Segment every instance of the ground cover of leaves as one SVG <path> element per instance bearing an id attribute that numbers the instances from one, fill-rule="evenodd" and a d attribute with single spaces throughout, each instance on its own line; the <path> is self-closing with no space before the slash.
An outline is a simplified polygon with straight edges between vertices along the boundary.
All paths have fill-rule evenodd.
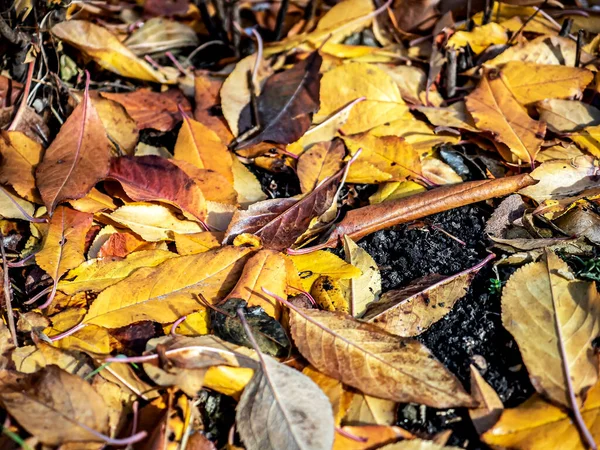
<path id="1" fill-rule="evenodd" d="M 600 397 L 598 347 L 600 328 L 600 192 L 599 19 L 595 4 L 522 1 L 474 3 L 364 0 L 256 2 L 120 0 L 86 3 L 17 1 L 0 11 L 0 301 L 0 447 L 8 449 L 300 449 L 305 450 L 596 449 L 600 440 Z"/>

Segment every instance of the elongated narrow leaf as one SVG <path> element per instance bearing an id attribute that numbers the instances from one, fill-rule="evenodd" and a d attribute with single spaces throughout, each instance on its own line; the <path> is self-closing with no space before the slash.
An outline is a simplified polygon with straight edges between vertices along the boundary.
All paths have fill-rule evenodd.
<path id="1" fill-rule="evenodd" d="M 472 280 L 476 274 L 490 258 L 473 267 L 449 277 L 438 274 L 427 275 L 414 281 L 406 287 L 384 293 L 379 301 L 371 304 L 362 318 L 379 326 L 390 333 L 406 337 L 416 336 L 420 334 L 451 311 L 456 302 L 465 296 Z"/>
<path id="2" fill-rule="evenodd" d="M 202 294 L 209 302 L 224 297 L 238 279 L 244 264 L 253 250 L 247 248 L 225 247 L 220 249 L 194 255 L 172 258 L 155 267 L 143 268 L 134 272 L 127 278 L 103 291 L 94 301 L 84 319 L 85 323 L 94 324 L 110 328 L 117 328 L 140 320 L 153 320 L 160 323 L 170 323 L 189 313 L 203 309 L 203 305 L 193 294 Z"/>
<path id="3" fill-rule="evenodd" d="M 331 405 L 328 398 L 310 378 L 298 371 L 280 363 L 267 355 L 263 355 L 262 369 L 256 371 L 252 379 L 245 389 L 238 405 L 236 415 L 237 428 L 245 445 L 248 450 L 331 450 L 334 439 L 334 419 Z"/>
<path id="4" fill-rule="evenodd" d="M 403 338 L 390 334 L 371 324 L 362 322 L 340 313 L 298 308 L 290 312 L 290 322 L 292 336 L 301 354 L 320 371 L 370 395 L 399 402 L 415 402 L 438 408 L 458 406 L 472 406 L 476 404 L 464 390 L 459 382 L 431 353 L 425 346 L 414 340 Z"/>
<path id="5" fill-rule="evenodd" d="M 179 207 L 187 217 L 202 220 L 206 219 L 206 210 L 205 199 L 199 186 L 182 170 L 167 159 L 157 156 L 130 157 L 113 158 L 107 178 L 118 180 L 128 196 L 137 201 L 163 201 Z"/>
<path id="6" fill-rule="evenodd" d="M 78 105 L 62 126 L 57 136 L 45 153 L 42 161 L 38 166 L 36 172 L 37 186 L 48 212 L 52 214 L 59 203 L 65 200 L 77 199 L 85 196 L 99 180 L 105 177 L 108 171 L 112 145 L 106 134 L 103 124 L 90 99 L 86 88 L 83 99 Z"/>
<path id="7" fill-rule="evenodd" d="M 546 261 L 531 263 L 523 267 L 513 274 L 507 283 L 502 296 L 502 324 L 515 338 L 533 384 L 537 391 L 563 406 L 574 407 L 569 400 L 571 392 L 581 401 L 582 394 L 598 381 L 598 358 L 591 342 L 600 334 L 600 296 L 594 283 L 575 280 L 566 263 L 552 252 L 546 249 Z M 566 377 L 571 377 L 570 384 Z"/>
<path id="8" fill-rule="evenodd" d="M 93 215 L 80 212 L 61 205 L 56 211 L 50 222 L 48 233 L 45 239 L 41 250 L 36 254 L 36 262 L 43 269 L 57 282 L 60 277 L 69 270 L 79 265 L 84 262 L 84 251 L 86 234 L 92 224 Z"/>
<path id="9" fill-rule="evenodd" d="M 4 385 L 0 390 L 0 400 L 12 417 L 31 434 L 45 444 L 54 447 L 69 442 L 97 442 L 101 439 L 88 429 L 107 434 L 109 410 L 101 396 L 82 378 L 70 374 L 55 366 L 49 366 L 25 378 L 17 385 Z"/>
<path id="10" fill-rule="evenodd" d="M 258 116 L 261 129 L 259 133 L 248 140 L 241 143 L 237 148 L 244 148 L 262 141 L 270 141 L 283 144 L 288 144 L 297 140 L 307 131 L 311 124 L 311 116 L 319 107 L 320 69 L 322 58 L 317 51 L 313 53 L 290 69 L 271 76 L 266 82 L 258 99 Z M 241 133 L 253 127 L 251 105 L 247 105 L 242 112 L 239 121 L 239 126 Z"/>

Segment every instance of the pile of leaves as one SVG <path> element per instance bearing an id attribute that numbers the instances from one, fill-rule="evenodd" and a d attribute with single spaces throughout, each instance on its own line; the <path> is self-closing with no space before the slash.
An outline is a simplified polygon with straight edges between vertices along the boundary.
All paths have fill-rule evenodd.
<path id="1" fill-rule="evenodd" d="M 594 9 L 551 1 L 488 3 L 484 11 L 448 2 L 346 0 L 335 2 L 110 1 L 112 2 L 17 1 L 0 15 L 0 244 L 3 284 L 0 329 L 0 405 L 3 410 L 1 448 L 99 449 L 105 447 L 192 449 L 343 449 L 432 450 L 449 448 L 450 432 L 428 435 L 403 429 L 394 421 L 398 404 L 410 402 L 434 408 L 467 408 L 477 435 L 459 445 L 523 449 L 595 449 L 600 438 L 600 390 L 596 341 L 600 331 L 600 296 L 594 282 L 600 279 L 600 188 L 599 21 Z M 508 410 L 474 364 L 467 388 L 416 337 L 447 316 L 464 296 L 479 270 L 491 264 L 511 277 L 494 279 L 490 289 L 501 292 L 502 324 L 515 340 L 536 393 L 524 403 Z M 407 223 L 421 228 L 429 215 L 480 202 L 494 210 L 485 227 L 490 253 L 474 266 L 453 274 L 431 274 L 393 290 L 383 291 L 381 269 L 359 242 L 369 235 Z M 431 228 L 465 244 L 447 230 Z"/>

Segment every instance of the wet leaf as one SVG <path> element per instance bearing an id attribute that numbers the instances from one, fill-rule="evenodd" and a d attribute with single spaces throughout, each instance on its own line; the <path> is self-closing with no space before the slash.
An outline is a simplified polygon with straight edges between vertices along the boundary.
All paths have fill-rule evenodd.
<path id="1" fill-rule="evenodd" d="M 400 289 L 385 292 L 378 301 L 370 304 L 362 319 L 373 323 L 390 333 L 405 337 L 412 337 L 420 334 L 451 311 L 457 301 L 465 296 L 472 280 L 480 269 L 489 261 L 490 257 L 473 267 L 449 277 L 438 274 L 427 275 L 414 281 L 409 285 Z"/>
<path id="2" fill-rule="evenodd" d="M 90 100 L 86 90 L 83 100 L 74 110 L 61 127 L 59 133 L 45 152 L 42 162 L 37 166 L 36 173 L 37 187 L 48 210 L 51 215 L 57 205 L 63 201 L 81 198 L 85 196 L 99 180 L 105 177 L 108 171 L 112 145 L 106 135 L 105 129 L 95 108 Z"/>
<path id="3" fill-rule="evenodd" d="M 53 35 L 77 48 L 92 58 L 103 68 L 123 76 L 148 81 L 162 83 L 174 83 L 177 74 L 160 72 L 154 69 L 149 63 L 140 59 L 118 40 L 117 37 L 101 26 L 82 20 L 70 20 L 61 22 L 53 26 L 51 30 Z"/>
<path id="4" fill-rule="evenodd" d="M 540 149 L 545 131 L 545 125 L 530 118 L 526 111 L 517 101 L 501 77 L 491 79 L 489 75 L 481 79 L 477 88 L 465 98 L 467 108 L 473 117 L 478 129 L 491 132 L 499 142 L 506 144 L 513 155 L 513 162 L 533 163 Z"/>
<path id="5" fill-rule="evenodd" d="M 311 124 L 311 116 L 319 107 L 320 69 L 322 58 L 316 51 L 290 69 L 273 75 L 267 79 L 257 100 L 258 119 L 261 131 L 236 146 L 240 149 L 263 141 L 268 141 L 283 144 L 288 144 L 297 140 L 307 131 Z M 239 121 L 240 132 L 248 131 L 253 125 L 251 104 L 247 106 L 242 110 Z"/>
<path id="6" fill-rule="evenodd" d="M 136 271 L 120 282 L 104 290 L 93 302 L 84 319 L 85 323 L 94 324 L 111 328 L 117 328 L 140 320 L 153 320 L 160 323 L 172 323 L 182 316 L 204 308 L 201 302 L 195 298 L 194 294 L 202 293 L 207 300 L 212 302 L 223 297 L 233 286 L 252 250 L 233 247 L 225 247 L 220 249 L 194 255 L 172 258 L 155 267 L 142 268 Z M 148 279 L 153 279 L 152 284 L 148 283 Z"/>
<path id="7" fill-rule="evenodd" d="M 312 380 L 296 370 L 279 363 L 265 354 L 261 361 L 261 370 L 257 370 L 244 391 L 237 408 L 236 419 L 237 428 L 244 443 L 248 450 L 278 450 L 283 448 L 293 450 L 328 450 L 332 448 L 334 437 L 334 422 L 332 410 L 328 399 Z"/>
<path id="8" fill-rule="evenodd" d="M 552 252 L 546 250 L 546 261 L 528 264 L 512 275 L 503 291 L 502 300 L 502 324 L 515 338 L 535 389 L 553 401 L 569 408 L 577 408 L 588 388 L 595 384 L 598 379 L 598 360 L 591 344 L 600 331 L 599 315 L 600 297 L 596 290 L 595 284 L 576 280 L 566 264 Z M 578 399 L 578 405 L 572 405 L 569 399 L 571 391 Z M 567 384 L 566 377 L 572 381 Z"/>
<path id="9" fill-rule="evenodd" d="M 118 158 L 114 158 L 111 163 L 107 178 L 116 180 L 120 183 L 127 195 L 136 201 L 162 201 L 179 207 L 187 217 L 201 221 L 206 218 L 206 212 L 205 199 L 199 186 L 182 170 L 167 159 L 156 156 L 147 156 L 133 157 L 125 156 Z"/>
<path id="10" fill-rule="evenodd" d="M 191 105 L 185 96 L 177 89 L 170 89 L 164 92 L 157 93 L 147 89 L 139 89 L 130 93 L 119 93 L 121 94 L 103 92 L 101 95 L 105 98 L 112 100 L 122 105 L 132 119 L 136 122 L 137 126 L 140 130 L 150 128 L 165 132 L 174 128 L 182 119 L 179 107 L 187 114 L 191 114 Z"/>
<path id="11" fill-rule="evenodd" d="M 238 309 L 241 308 L 257 342 L 260 351 L 269 355 L 282 357 L 289 354 L 291 347 L 290 342 L 285 331 L 279 322 L 267 314 L 261 306 L 251 306 L 241 299 L 230 297 L 227 301 L 218 305 L 218 310 L 210 310 L 211 326 L 216 336 L 226 341 L 247 347 L 252 349 L 252 344 L 248 338 L 237 314 Z"/>
<path id="12" fill-rule="evenodd" d="M 46 445 L 56 446 L 69 442 L 99 442 L 99 437 L 88 430 L 104 433 L 108 432 L 108 419 L 109 411 L 104 401 L 89 384 L 77 376 L 69 374 L 55 366 L 49 366 L 28 377 L 23 377 L 17 385 L 4 385 L 0 391 L 0 400 L 11 416 L 17 420 L 20 425 Z"/>
<path id="13" fill-rule="evenodd" d="M 455 377 L 451 374 L 434 358 L 426 347 L 416 341 L 402 338 L 389 334 L 373 325 L 357 321 L 345 314 L 306 309 L 295 309 L 290 312 L 291 333 L 295 343 L 302 355 L 321 372 L 358 389 L 370 395 L 400 402 L 416 402 L 439 408 L 463 405 L 473 405 L 474 401 L 466 394 Z M 334 350 L 337 342 L 344 342 L 343 348 Z M 427 372 L 427 378 L 422 377 Z"/>
<path id="14" fill-rule="evenodd" d="M 30 201 L 37 201 L 39 197 L 36 187 L 34 175 L 35 170 L 41 159 L 43 147 L 20 132 L 9 132 L 3 131 L 0 135 L 0 153 L 2 156 L 2 162 L 0 168 L 0 183 L 11 185 L 20 196 Z"/>

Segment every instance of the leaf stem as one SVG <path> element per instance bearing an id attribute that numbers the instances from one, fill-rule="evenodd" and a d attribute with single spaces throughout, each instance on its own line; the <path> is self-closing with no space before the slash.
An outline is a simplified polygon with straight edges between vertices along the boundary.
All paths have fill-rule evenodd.
<path id="1" fill-rule="evenodd" d="M 15 347 L 19 347 L 13 312 L 12 305 L 12 291 L 8 269 L 9 270 L 4 243 L 4 235 L 0 230 L 0 250 L 2 258 L 3 270 L 4 301 L 6 306 L 7 320 L 9 328 Z"/>
<path id="2" fill-rule="evenodd" d="M 35 63 L 35 60 L 29 63 L 25 87 L 22 97 L 21 102 L 12 122 L 11 123 L 7 131 L 15 131 L 21 121 L 27 107 L 27 102 L 29 95 Z"/>

